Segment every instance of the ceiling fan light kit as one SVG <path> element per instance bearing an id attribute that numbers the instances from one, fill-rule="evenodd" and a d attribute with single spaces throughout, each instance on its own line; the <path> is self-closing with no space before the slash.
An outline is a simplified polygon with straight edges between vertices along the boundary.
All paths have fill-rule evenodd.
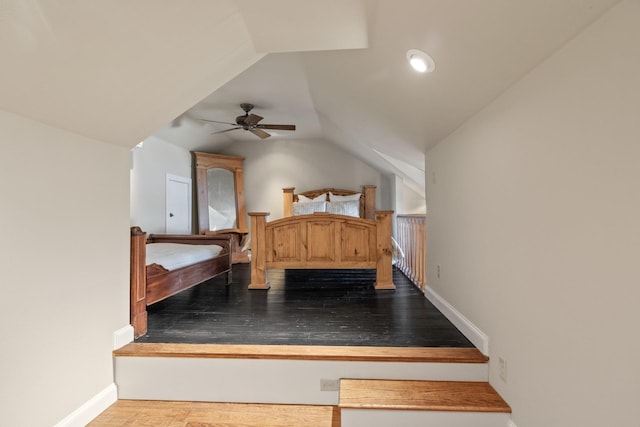
<path id="1" fill-rule="evenodd" d="M 435 63 L 433 59 L 426 52 L 416 49 L 409 49 L 406 54 L 407 59 L 410 65 L 417 71 L 422 73 L 434 71 L 435 67 Z"/>
<path id="2" fill-rule="evenodd" d="M 234 127 L 231 128 L 215 132 L 213 134 L 223 133 L 239 129 L 252 132 L 255 135 L 263 139 L 270 137 L 272 135 L 262 129 L 296 131 L 296 125 L 266 124 L 262 124 L 258 123 L 264 118 L 258 115 L 249 112 L 254 108 L 254 105 L 249 103 L 243 103 L 239 105 L 245 111 L 245 115 L 236 116 L 235 123 L 231 123 L 212 120 L 200 119 L 204 121 L 229 125 Z"/>

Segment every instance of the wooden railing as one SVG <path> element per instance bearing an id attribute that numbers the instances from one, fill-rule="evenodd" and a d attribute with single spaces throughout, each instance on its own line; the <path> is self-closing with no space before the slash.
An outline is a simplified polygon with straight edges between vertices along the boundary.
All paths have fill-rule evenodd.
<path id="1" fill-rule="evenodd" d="M 426 215 L 396 215 L 396 231 L 398 244 L 404 253 L 404 257 L 397 262 L 397 267 L 418 287 L 424 291 L 426 284 Z"/>

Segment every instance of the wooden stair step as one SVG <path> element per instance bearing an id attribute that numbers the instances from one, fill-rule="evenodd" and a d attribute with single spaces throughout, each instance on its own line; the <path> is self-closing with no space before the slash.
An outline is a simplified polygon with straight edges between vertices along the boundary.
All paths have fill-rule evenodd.
<path id="1" fill-rule="evenodd" d="M 115 357 L 168 357 L 219 358 L 307 360 L 359 361 L 376 362 L 410 362 L 433 363 L 462 363 L 483 364 L 488 361 L 488 357 L 484 355 L 476 348 L 434 348 L 412 347 L 324 346 L 269 345 L 191 344 L 131 343 L 113 352 Z"/>
<path id="2" fill-rule="evenodd" d="M 270 427 L 293 426 L 326 427 L 340 427 L 340 417 L 339 408 L 332 406 L 265 404 L 230 403 L 194 402 L 126 400 L 119 400 L 87 425 L 90 427 L 140 426 L 169 427 Z"/>
<path id="3" fill-rule="evenodd" d="M 371 380 L 341 379 L 340 384 L 340 395 L 339 404 L 340 408 L 365 409 L 385 409 L 408 410 L 473 412 L 501 412 L 510 413 L 511 409 L 488 382 L 407 380 Z"/>

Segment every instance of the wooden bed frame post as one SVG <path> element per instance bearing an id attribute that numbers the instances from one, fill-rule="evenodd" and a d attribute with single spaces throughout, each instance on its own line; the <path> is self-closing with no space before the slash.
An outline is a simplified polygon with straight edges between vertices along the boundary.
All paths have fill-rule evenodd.
<path id="1" fill-rule="evenodd" d="M 392 252 L 391 231 L 393 210 L 387 211 L 375 211 L 375 219 L 377 223 L 377 254 L 376 277 L 375 290 L 392 289 L 396 289 L 392 275 L 393 271 L 392 264 Z"/>
<path id="2" fill-rule="evenodd" d="M 265 212 L 253 212 L 248 214 L 250 217 L 251 231 L 252 235 L 251 240 L 251 281 L 248 287 L 250 289 L 269 289 L 270 287 L 267 276 L 266 263 L 266 234 L 265 236 L 266 218 L 270 213 Z"/>
<path id="3" fill-rule="evenodd" d="M 295 187 L 288 187 L 283 189 L 283 217 L 290 217 L 293 215 L 292 208 L 294 200 L 294 193 Z"/>
<path id="4" fill-rule="evenodd" d="M 364 185 L 363 188 L 365 199 L 364 214 L 364 218 L 374 220 L 376 219 L 375 204 L 375 198 L 376 186 L 372 185 Z"/>
<path id="5" fill-rule="evenodd" d="M 131 227 L 130 270 L 130 322 L 134 329 L 134 335 L 136 338 L 142 336 L 147 332 L 146 287 L 146 266 L 144 265 L 146 257 L 146 240 L 148 235 L 138 227 Z"/>

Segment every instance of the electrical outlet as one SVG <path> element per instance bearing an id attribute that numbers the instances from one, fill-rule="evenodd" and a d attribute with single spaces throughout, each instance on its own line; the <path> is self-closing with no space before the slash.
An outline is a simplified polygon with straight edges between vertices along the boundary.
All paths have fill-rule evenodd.
<path id="1" fill-rule="evenodd" d="M 320 382 L 320 391 L 338 391 L 339 389 L 339 380 L 337 379 L 321 379 Z"/>
<path id="2" fill-rule="evenodd" d="M 507 364 L 506 360 L 501 357 L 498 358 L 499 372 L 499 376 L 502 381 L 506 383 L 507 381 Z"/>
<path id="3" fill-rule="evenodd" d="M 437 265 L 437 270 L 436 268 L 437 274 L 437 278 L 439 279 L 441 275 L 440 272 L 441 268 L 440 270 L 440 265 Z"/>

